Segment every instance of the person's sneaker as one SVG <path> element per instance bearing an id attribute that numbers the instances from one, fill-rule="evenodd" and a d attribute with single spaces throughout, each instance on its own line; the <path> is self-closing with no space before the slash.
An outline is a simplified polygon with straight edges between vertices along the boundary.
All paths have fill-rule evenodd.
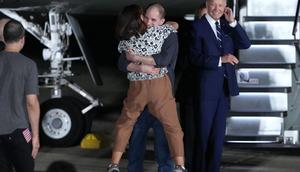
<path id="1" fill-rule="evenodd" d="M 187 172 L 187 171 L 184 166 L 180 165 L 176 165 L 173 172 Z"/>
<path id="2" fill-rule="evenodd" d="M 117 164 L 109 164 L 108 169 L 107 167 L 107 172 L 120 172 L 119 167 L 119 165 Z"/>

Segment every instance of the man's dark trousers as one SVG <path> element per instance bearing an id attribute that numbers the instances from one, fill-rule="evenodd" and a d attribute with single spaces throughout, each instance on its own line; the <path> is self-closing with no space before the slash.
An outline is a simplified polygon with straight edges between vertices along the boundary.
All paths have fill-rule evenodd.
<path id="1" fill-rule="evenodd" d="M 27 143 L 22 133 L 23 129 L 18 129 L 13 132 L 13 133 L 6 135 L 0 135 L 0 171 L 3 172 L 12 172 L 12 164 L 9 164 L 9 162 L 12 162 L 16 172 L 34 172 L 34 163 L 33 158 L 31 155 L 32 150 L 32 146 L 31 142 Z"/>

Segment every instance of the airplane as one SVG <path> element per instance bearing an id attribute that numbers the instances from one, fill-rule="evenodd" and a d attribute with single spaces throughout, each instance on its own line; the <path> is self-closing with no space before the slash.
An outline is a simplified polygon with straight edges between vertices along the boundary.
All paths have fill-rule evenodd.
<path id="1" fill-rule="evenodd" d="M 146 6 L 152 2 L 159 2 L 163 4 L 167 10 L 167 14 L 170 16 L 183 16 L 184 14 L 193 13 L 196 8 L 203 2 L 206 0 L 169 0 L 149 1 L 143 0 L 145 1 L 133 0 L 109 0 L 111 1 L 105 0 L 101 1 L 97 0 L 85 0 L 87 1 L 79 0 L 59 0 L 55 1 L 45 0 L 26 0 L 22 1 L 18 0 L 0 0 L 0 7 L 10 8 L 29 7 L 39 7 L 37 6 L 43 7 L 59 3 L 67 4 L 71 10 L 71 14 L 77 14 L 100 15 L 107 15 L 105 16 L 111 15 L 115 16 L 124 6 L 131 4 L 138 4 L 142 6 Z M 35 10 L 37 9 L 32 9 Z"/>
<path id="2" fill-rule="evenodd" d="M 43 61 L 50 61 L 50 67 L 48 72 L 39 75 L 39 87 L 51 88 L 51 98 L 40 106 L 42 110 L 41 135 L 42 140 L 46 143 L 58 146 L 62 144 L 66 145 L 66 146 L 74 144 L 85 132 L 84 128 L 86 129 L 91 127 L 89 116 L 87 114 L 93 107 L 102 106 L 101 101 L 94 97 L 85 90 L 75 83 L 71 82 L 68 78 L 74 75 L 71 69 L 72 65 L 72 61 L 85 59 L 88 68 L 93 82 L 97 85 L 101 85 L 102 81 L 98 73 L 94 64 L 93 58 L 91 58 L 85 44 L 83 35 L 79 25 L 75 18 L 61 11 L 62 7 L 62 4 L 57 4 L 49 8 L 48 15 L 50 21 L 46 21 L 43 29 L 39 24 L 37 24 L 29 21 L 16 12 L 25 8 L 14 8 L 16 9 L 4 8 L 0 9 L 1 12 L 8 17 L 21 22 L 25 29 L 45 47 L 42 52 Z M 70 37 L 73 32 L 79 44 L 80 49 L 82 53 L 82 57 L 69 57 L 67 52 L 70 42 Z M 65 98 L 62 95 L 62 86 L 66 86 L 76 92 L 88 101 L 90 103 L 84 107 L 79 106 L 80 102 L 75 97 Z"/>
<path id="3" fill-rule="evenodd" d="M 233 8 L 235 14 L 247 33 L 252 42 L 250 50 L 243 50 L 238 52 L 240 63 L 237 68 L 238 83 L 241 91 L 240 95 L 231 99 L 231 110 L 227 119 L 226 134 L 226 143 L 278 143 L 282 145 L 291 144 L 299 144 L 298 134 L 300 129 L 300 124 L 299 85 L 299 65 L 297 61 L 299 54 L 299 23 L 298 19 L 299 13 L 299 0 L 290 0 L 283 4 L 278 0 L 263 1 L 257 0 L 229 0 L 228 5 Z M 79 18 L 83 16 L 90 19 L 91 27 L 101 28 L 97 34 L 104 30 L 106 34 L 102 40 L 110 42 L 114 39 L 112 30 L 115 17 L 122 8 L 126 5 L 135 3 L 145 6 L 151 1 L 104 1 L 92 0 L 56 1 L 58 2 L 28 0 L 20 2 L 19 0 L 0 0 L 0 12 L 7 16 L 20 21 L 27 27 L 27 31 L 40 41 L 46 48 L 42 55 L 44 60 L 50 60 L 53 69 L 46 75 L 41 75 L 41 86 L 52 87 L 51 99 L 46 103 L 48 108 L 43 115 L 41 126 L 43 139 L 53 146 L 68 146 L 76 143 L 90 127 L 91 119 L 87 119 L 78 117 L 101 104 L 101 101 L 91 95 L 86 91 L 82 90 L 78 85 L 70 82 L 63 77 L 72 75 L 70 61 L 84 59 L 89 69 L 93 82 L 97 85 L 101 85 L 102 81 L 94 64 L 93 59 L 87 49 L 91 47 L 86 41 L 91 41 L 92 38 L 85 40 L 87 33 L 82 31 Z M 185 17 L 189 17 L 204 0 L 161 0 L 167 10 L 167 14 L 171 19 L 179 22 L 181 28 L 185 28 L 186 22 Z M 78 110 L 73 114 L 68 113 L 66 109 L 73 109 L 69 111 L 74 112 L 73 107 L 77 107 L 81 103 L 73 98 L 64 99 L 61 95 L 61 85 L 66 85 L 87 99 L 90 104 Z M 71 57 L 67 56 L 68 39 L 73 33 L 81 50 L 82 57 Z M 26 13 L 41 13 L 48 16 L 43 29 L 36 23 L 31 22 Z M 106 55 L 113 56 L 119 55 L 111 53 L 115 47 L 106 49 Z M 51 47 L 51 41 L 62 43 L 62 47 Z M 55 52 L 60 51 L 60 58 L 56 59 Z M 70 121 L 76 125 L 68 125 L 62 121 Z M 56 67 L 63 62 L 62 68 Z M 58 32 L 53 33 L 51 27 Z M 28 18 L 23 18 L 22 13 Z M 179 30 L 179 33 L 187 30 Z M 67 107 L 61 107 L 62 103 Z M 64 104 L 69 101 L 70 105 Z"/>
<path id="4" fill-rule="evenodd" d="M 50 62 L 50 70 L 45 73 L 39 75 L 39 84 L 40 88 L 48 88 L 51 90 L 49 99 L 41 104 L 41 139 L 43 144 L 54 146 L 70 146 L 75 144 L 90 130 L 92 123 L 92 116 L 89 111 L 99 106 L 103 106 L 103 104 L 99 99 L 92 95 L 77 84 L 69 80 L 74 74 L 71 69 L 72 65 L 72 61 L 84 60 L 89 71 L 93 83 L 98 86 L 102 84 L 102 80 L 96 68 L 95 60 L 90 53 L 86 39 L 76 16 L 80 16 L 84 15 L 90 18 L 104 16 L 110 18 L 114 18 L 125 5 L 136 3 L 145 6 L 151 2 L 143 1 L 99 1 L 95 0 L 81 1 L 77 0 L 73 1 L 34 1 L 2 0 L 0 3 L 0 11 L 4 17 L 8 17 L 21 22 L 27 32 L 43 46 L 41 56 L 45 62 Z M 187 1 L 161 1 L 166 4 L 166 8 L 175 9 L 182 8 L 179 10 L 170 10 L 169 16 L 180 16 L 190 9 L 194 10 L 194 6 L 201 3 L 197 1 L 189 0 Z M 80 49 L 82 57 L 71 57 L 68 53 L 71 35 L 75 35 L 76 41 Z M 76 97 L 64 97 L 62 91 L 65 86 L 76 92 L 84 98 L 88 103 L 84 103 Z M 111 37 L 107 39 L 114 39 L 111 33 Z M 108 27 L 113 27 L 109 24 Z"/>

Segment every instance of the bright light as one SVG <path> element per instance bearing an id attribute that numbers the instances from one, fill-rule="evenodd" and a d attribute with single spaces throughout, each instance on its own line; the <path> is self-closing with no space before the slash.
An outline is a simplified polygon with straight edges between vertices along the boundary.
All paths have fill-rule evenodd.
<path id="1" fill-rule="evenodd" d="M 193 21 L 195 17 L 195 15 L 193 14 L 185 14 L 184 19 L 189 21 Z"/>

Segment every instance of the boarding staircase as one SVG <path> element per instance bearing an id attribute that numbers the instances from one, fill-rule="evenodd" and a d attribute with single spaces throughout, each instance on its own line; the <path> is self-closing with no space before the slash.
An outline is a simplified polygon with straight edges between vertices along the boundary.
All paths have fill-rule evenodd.
<path id="1" fill-rule="evenodd" d="M 240 63 L 237 70 L 237 78 L 240 89 L 240 95 L 231 98 L 231 110 L 227 118 L 226 133 L 226 142 L 233 143 L 296 143 L 299 141 L 294 137 L 298 132 L 294 122 L 298 119 L 300 107 L 298 97 L 299 84 L 297 75 L 299 68 L 297 63 L 299 56 L 299 49 L 297 44 L 299 41 L 299 31 L 294 37 L 292 33 L 295 22 L 295 29 L 299 30 L 299 22 L 295 20 L 296 9 L 299 4 L 299 0 L 268 0 L 264 1 L 260 0 L 239 0 L 238 6 L 239 11 L 237 12 L 240 24 L 244 27 L 251 41 L 251 48 L 239 51 L 239 55 Z M 287 133 L 292 133 L 292 136 L 286 137 Z M 286 130 L 294 130 L 290 132 Z"/>

